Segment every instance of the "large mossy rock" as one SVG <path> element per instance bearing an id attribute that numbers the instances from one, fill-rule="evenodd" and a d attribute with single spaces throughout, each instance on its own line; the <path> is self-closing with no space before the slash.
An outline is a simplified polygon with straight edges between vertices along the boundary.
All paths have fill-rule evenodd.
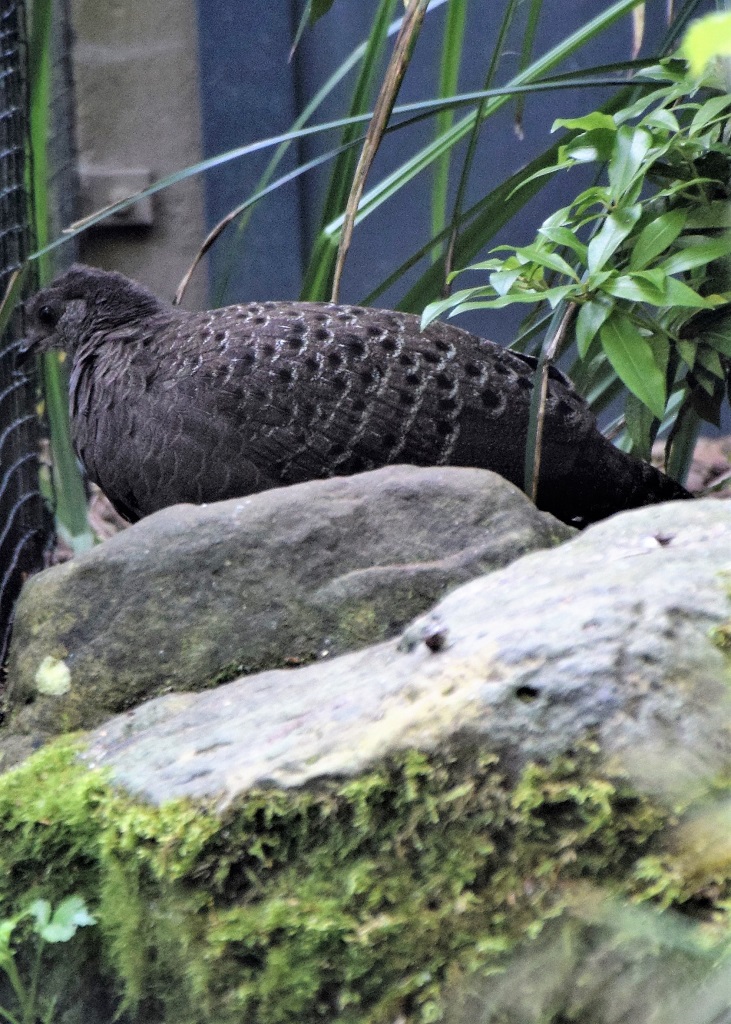
<path id="1" fill-rule="evenodd" d="M 456 589 L 397 638 L 323 662 L 245 677 L 211 691 L 160 696 L 76 739 L 62 738 L 0 778 L 0 906 L 12 910 L 37 895 L 83 894 L 99 921 L 75 947 L 79 979 L 90 978 L 89 989 L 74 990 L 76 1020 L 102 1024 L 85 991 L 118 993 L 128 1024 L 307 1024 L 324 1021 L 353 1024 L 476 1020 L 498 989 L 489 981 L 520 943 L 567 922 L 570 929 L 515 977 L 521 1007 L 535 984 L 534 1008 L 516 1016 L 502 984 L 496 1020 L 653 1021 L 653 1002 L 610 1008 L 589 937 L 607 924 L 596 907 L 627 899 L 690 911 L 707 949 L 714 936 L 728 940 L 731 879 L 727 809 L 703 803 L 726 793 L 731 765 L 730 667 L 731 663 L 731 518 L 723 504 L 709 501 L 662 506 L 617 516 L 556 549 L 534 553 Z M 638 963 L 609 940 L 603 963 L 640 979 Z M 638 933 L 646 967 L 657 937 L 644 919 Z M 686 928 L 678 944 L 685 956 L 690 942 Z M 699 823 L 716 813 L 715 831 Z"/>
<path id="2" fill-rule="evenodd" d="M 27 582 L 17 608 L 8 668 L 8 704 L 12 731 L 41 734 L 91 726 L 153 695 L 174 690 L 200 689 L 240 675 L 343 653 L 390 637 L 452 587 L 510 562 L 525 553 L 571 538 L 573 530 L 535 508 L 516 487 L 491 472 L 466 468 L 417 468 L 400 466 L 351 477 L 312 482 L 206 506 L 180 505 L 158 512 L 78 559 L 39 574 Z"/>
<path id="3" fill-rule="evenodd" d="M 729 701 L 727 655 L 711 636 L 731 615 L 731 516 L 724 504 L 711 501 L 660 506 L 606 520 L 559 548 L 534 553 L 456 589 L 393 640 L 324 662 L 245 677 L 207 692 L 164 695 L 107 722 L 90 737 L 90 757 L 128 789 L 157 802 L 181 796 L 229 801 L 253 785 L 301 786 L 325 775 L 354 776 L 379 756 L 412 747 L 437 752 L 459 732 L 518 767 L 533 759 L 547 762 L 591 734 L 625 766 L 636 761 L 645 779 L 652 769 L 665 790 L 688 770 L 684 758 L 713 775 L 726 760 L 730 738 L 718 712 Z"/>

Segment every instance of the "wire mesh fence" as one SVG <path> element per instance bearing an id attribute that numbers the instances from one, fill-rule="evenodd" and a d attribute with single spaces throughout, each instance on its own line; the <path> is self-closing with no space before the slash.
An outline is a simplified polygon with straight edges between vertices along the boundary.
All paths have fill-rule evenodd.
<path id="1" fill-rule="evenodd" d="M 40 425 L 36 410 L 36 383 L 32 366 L 18 366 L 17 350 L 22 331 L 22 314 L 16 311 L 7 331 L 0 339 L 0 666 L 7 651 L 14 605 L 24 580 L 42 566 L 50 531 L 49 520 L 39 488 L 38 455 Z M 0 6 L 0 292 L 4 293 L 13 272 L 18 269 L 31 250 L 30 204 L 26 185 L 28 161 L 27 43 L 24 3 L 20 0 L 4 0 Z"/>
<path id="2" fill-rule="evenodd" d="M 49 238 L 58 238 L 62 230 L 79 217 L 79 194 L 75 124 L 75 101 L 72 62 L 72 40 L 70 0 L 54 0 L 52 16 L 52 81 L 48 137 L 47 144 Z M 76 243 L 72 241 L 53 251 L 51 258 L 54 275 L 67 268 L 76 256 Z"/>

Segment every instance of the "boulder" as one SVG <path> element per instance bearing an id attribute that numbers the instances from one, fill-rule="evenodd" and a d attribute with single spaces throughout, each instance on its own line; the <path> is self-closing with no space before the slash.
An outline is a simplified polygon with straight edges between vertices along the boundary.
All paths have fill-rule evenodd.
<path id="1" fill-rule="evenodd" d="M 532 760 L 547 762 L 592 735 L 606 756 L 669 792 L 685 778 L 715 774 L 731 752 L 728 730 L 728 659 L 722 631 L 731 614 L 731 517 L 725 505 L 709 500 L 652 507 L 605 520 L 558 549 L 536 552 L 452 591 L 398 638 L 325 662 L 248 676 L 206 692 L 164 695 L 107 722 L 90 736 L 87 756 L 127 789 L 157 803 L 182 796 L 227 802 L 254 786 L 300 787 L 322 776 L 352 777 L 378 758 L 398 750 L 439 751 L 460 736 L 501 755 L 501 763 L 519 769 Z"/>
<path id="2" fill-rule="evenodd" d="M 113 1010 L 121 1024 L 375 1024 L 554 1019 L 653 1024 L 662 995 L 676 1019 L 711 1024 L 727 1004 L 727 985 L 717 970 L 730 939 L 731 858 L 727 791 L 731 756 L 731 519 L 724 504 L 710 500 L 652 507 L 607 519 L 556 549 L 537 551 L 455 588 L 392 639 L 295 668 L 266 670 L 204 691 L 160 695 L 76 737 L 61 737 L 0 778 L 0 910 L 7 916 L 41 895 L 52 903 L 79 893 L 97 920 L 57 956 L 70 978 L 57 1009 L 65 1021 L 106 1024 Z M 53 970 L 43 968 L 39 993 L 55 995 Z M 626 902 L 652 904 L 654 911 L 627 910 Z"/>
<path id="3" fill-rule="evenodd" d="M 157 693 L 211 687 L 242 674 L 336 656 L 392 636 L 451 587 L 507 564 L 524 553 L 564 541 L 575 532 L 534 507 L 517 488 L 491 472 L 467 468 L 390 467 L 357 476 L 312 482 L 207 506 L 177 505 L 149 517 L 74 561 L 50 569 L 28 580 L 18 604 L 9 659 L 7 704 L 11 731 L 39 735 L 90 726 Z"/>

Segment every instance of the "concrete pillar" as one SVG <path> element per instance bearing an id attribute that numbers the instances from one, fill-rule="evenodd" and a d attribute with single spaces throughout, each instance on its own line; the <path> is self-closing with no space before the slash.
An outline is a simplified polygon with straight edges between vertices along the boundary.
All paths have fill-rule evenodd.
<path id="1" fill-rule="evenodd" d="M 153 181 L 201 160 L 198 49 L 195 0 L 74 0 L 72 12 L 75 35 L 74 57 L 78 118 L 79 165 L 82 185 L 82 212 L 130 193 L 150 175 Z M 154 195 L 151 208 L 135 211 L 127 224 L 92 229 L 80 239 L 80 258 L 99 267 L 119 270 L 145 284 L 162 297 L 171 297 L 206 233 L 203 208 L 203 181 L 199 175 Z M 193 278 L 184 304 L 190 309 L 207 306 L 206 267 L 201 267 Z"/>

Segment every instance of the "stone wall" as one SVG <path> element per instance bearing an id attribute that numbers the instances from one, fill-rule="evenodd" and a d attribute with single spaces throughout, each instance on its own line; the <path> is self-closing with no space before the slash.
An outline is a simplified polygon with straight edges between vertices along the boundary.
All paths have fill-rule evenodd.
<path id="1" fill-rule="evenodd" d="M 201 159 L 197 29 L 195 0 L 112 0 L 103 4 L 95 0 L 74 0 L 72 14 L 75 37 L 74 60 L 77 99 L 79 156 L 83 214 L 136 190 L 149 173 L 154 181 Z M 104 268 L 119 270 L 143 282 L 161 296 L 170 298 L 205 235 L 202 178 L 197 176 L 154 195 L 151 210 L 139 209 L 125 222 L 92 230 L 81 238 L 81 259 Z M 200 269 L 191 283 L 185 304 L 197 309 L 207 304 L 205 271 Z M 150 220 L 151 224 L 129 222 Z"/>

